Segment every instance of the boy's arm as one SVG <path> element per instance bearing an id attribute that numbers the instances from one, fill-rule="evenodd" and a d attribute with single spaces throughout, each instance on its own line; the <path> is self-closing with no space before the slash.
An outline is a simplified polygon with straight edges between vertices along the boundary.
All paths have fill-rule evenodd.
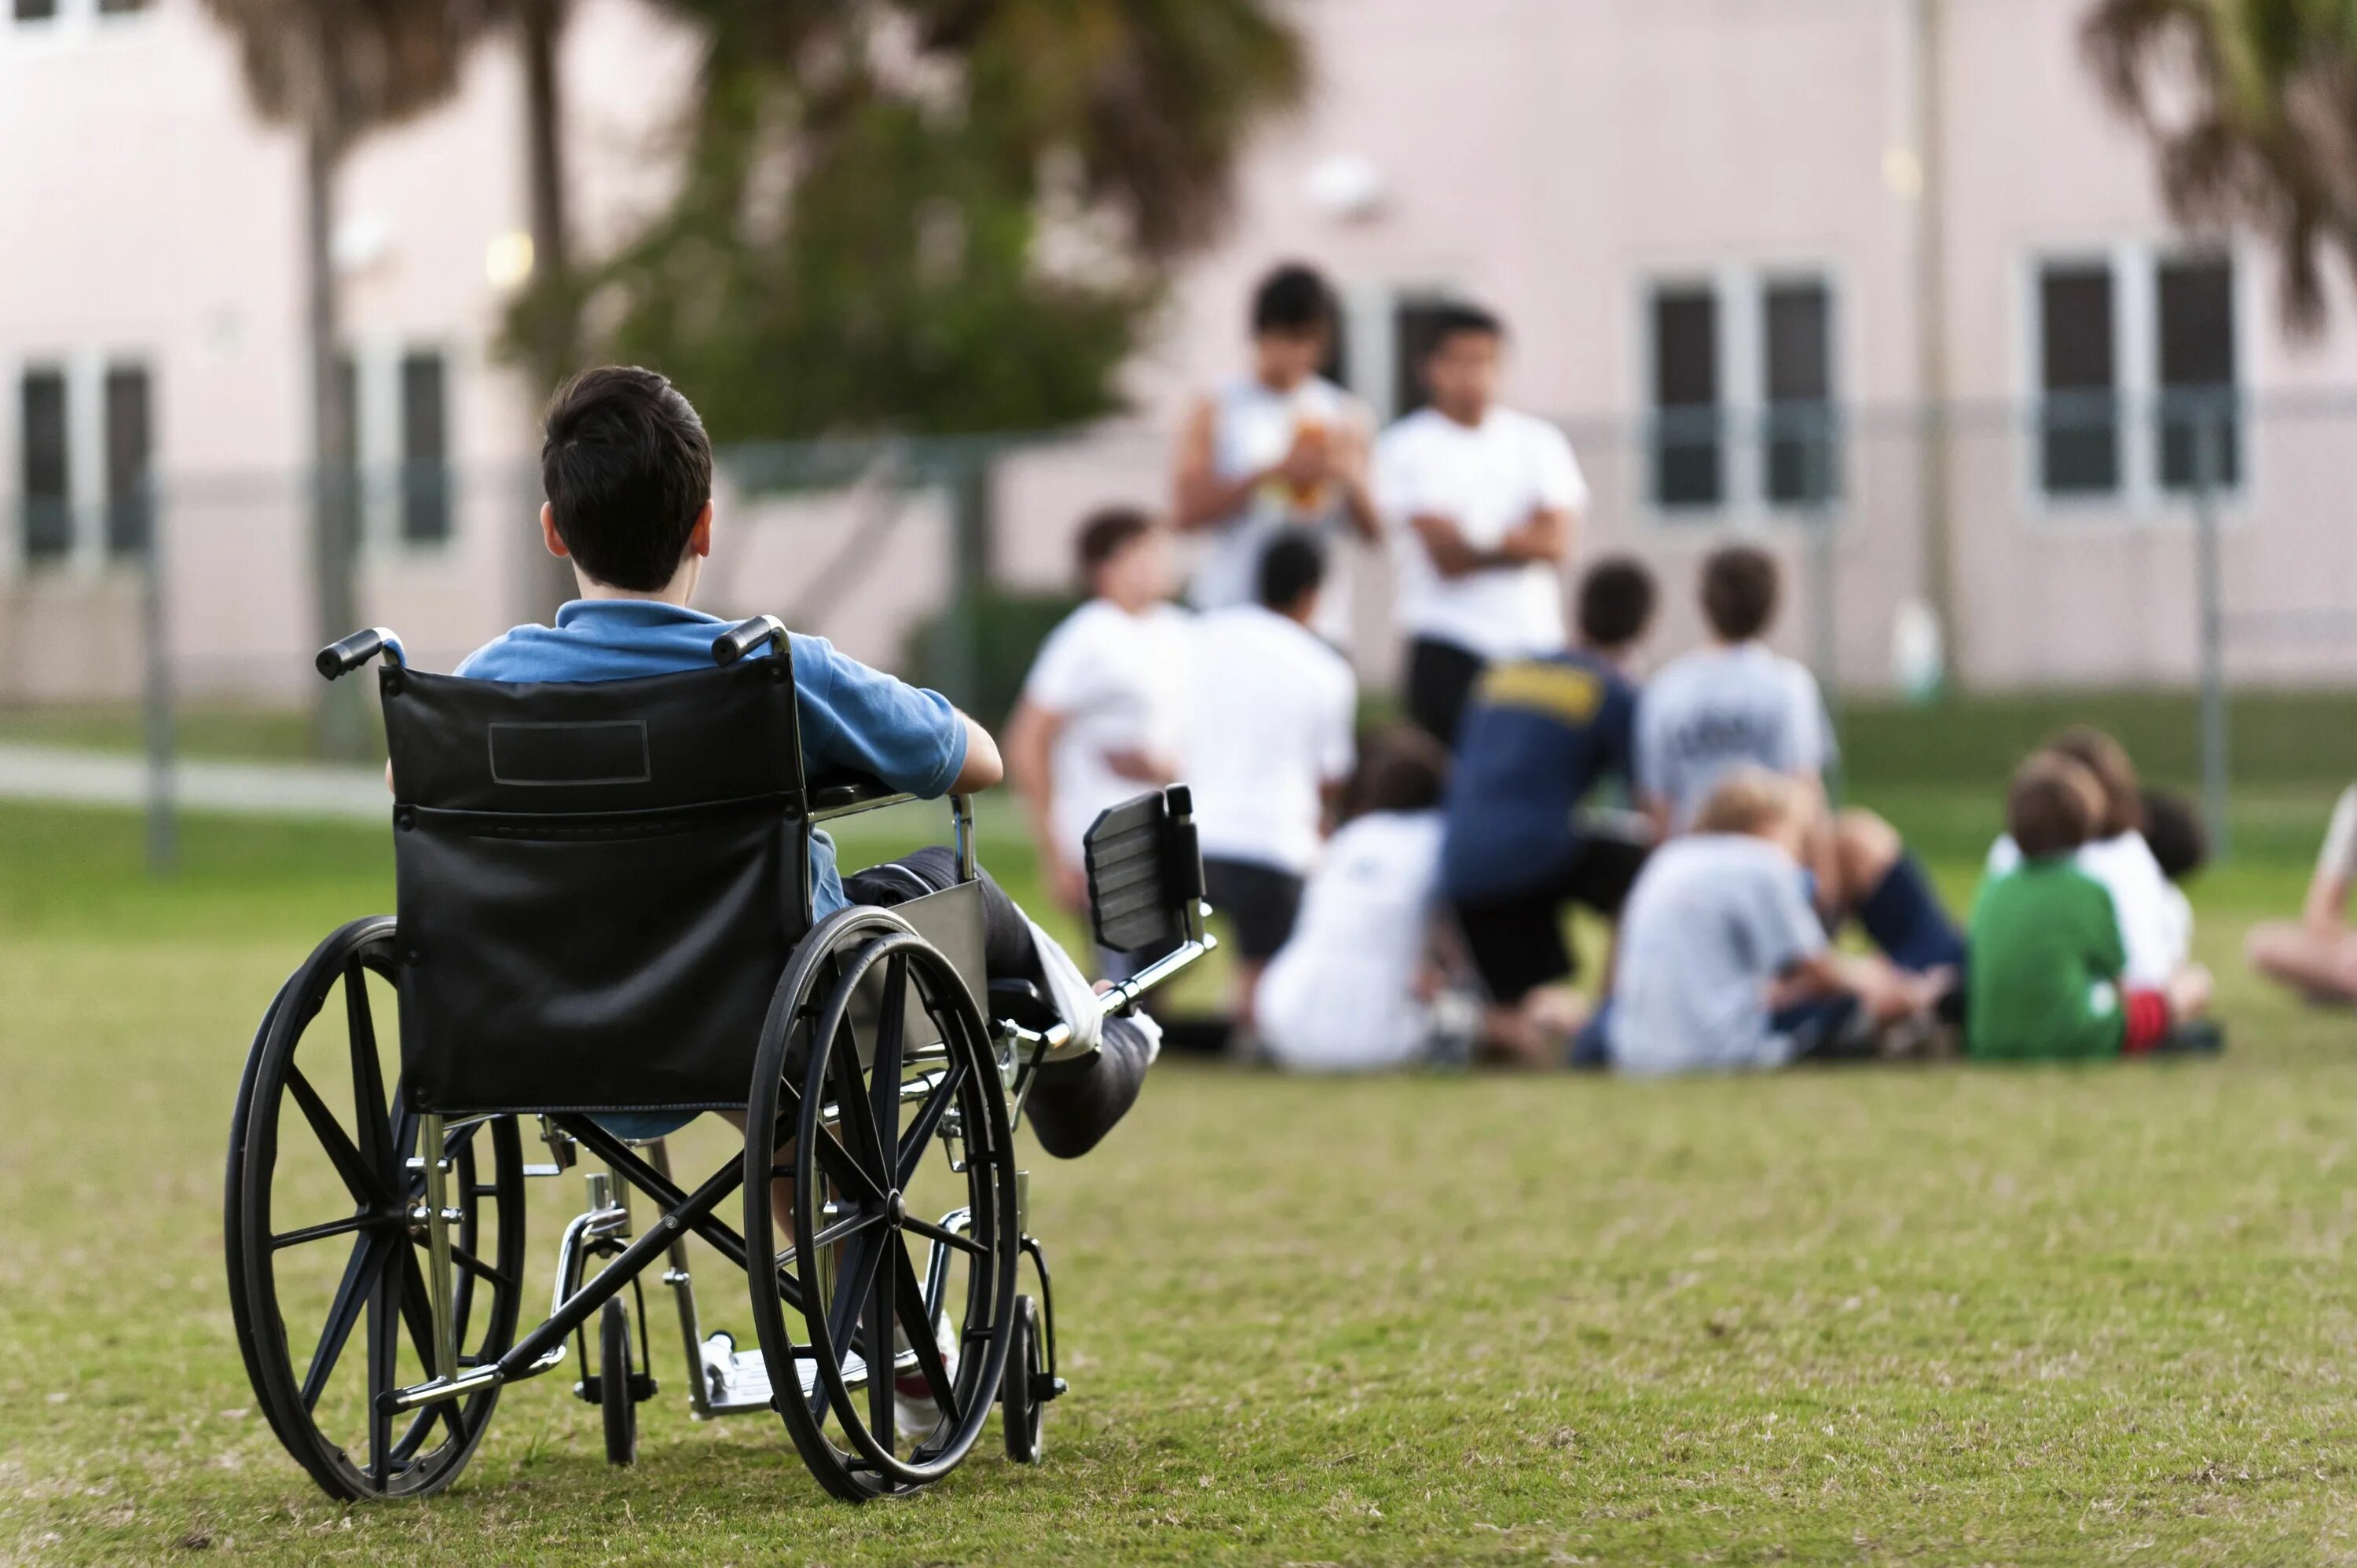
<path id="1" fill-rule="evenodd" d="M 1233 516 L 1268 477 L 1267 469 L 1223 480 L 1216 471 L 1214 456 L 1215 410 L 1210 399 L 1200 399 L 1189 411 L 1180 431 L 1174 476 L 1172 517 L 1175 526 L 1183 532 L 1211 527 Z"/>
<path id="2" fill-rule="evenodd" d="M 996 744 L 987 730 L 969 715 L 958 710 L 955 716 L 964 728 L 966 741 L 964 760 L 949 790 L 953 794 L 970 794 L 995 787 L 1006 777 L 1006 768 Z"/>

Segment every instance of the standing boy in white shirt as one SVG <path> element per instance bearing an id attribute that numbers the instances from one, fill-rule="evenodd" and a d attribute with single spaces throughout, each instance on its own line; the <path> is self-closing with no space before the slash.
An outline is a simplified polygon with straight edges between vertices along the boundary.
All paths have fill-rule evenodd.
<path id="1" fill-rule="evenodd" d="M 1258 564 L 1258 602 L 1204 615 L 1196 627 L 1195 700 L 1190 728 L 1189 776 L 1211 904 L 1232 924 L 1238 960 L 1234 1020 L 1240 1031 L 1254 1027 L 1254 996 L 1261 972 L 1290 936 L 1307 875 L 1317 855 L 1329 803 L 1351 770 L 1356 686 L 1349 662 L 1312 630 L 1320 604 L 1325 556 L 1313 536 L 1289 532 L 1272 540 Z"/>
<path id="2" fill-rule="evenodd" d="M 1202 542 L 1187 595 L 1196 610 L 1208 612 L 1256 603 L 1255 578 L 1265 549 L 1273 540 L 1299 534 L 1328 544 L 1328 577 L 1314 628 L 1330 641 L 1347 647 L 1351 616 L 1346 544 L 1377 538 L 1376 515 L 1366 480 L 1370 427 L 1364 405 L 1318 372 L 1332 347 L 1338 313 L 1332 290 L 1321 274 L 1290 263 L 1272 271 L 1255 289 L 1251 310 L 1252 369 L 1195 403 L 1180 429 L 1175 471 L 1173 519 L 1178 531 Z"/>
<path id="3" fill-rule="evenodd" d="M 1166 532 L 1150 515 L 1132 508 L 1109 508 L 1093 514 L 1082 525 L 1077 546 L 1079 572 L 1092 596 L 1049 635 L 1037 657 L 1005 734 L 1009 773 L 1027 803 L 1044 884 L 1067 910 L 1086 915 L 1083 836 L 1103 811 L 1178 779 L 1189 703 L 1190 628 L 1186 616 L 1168 602 L 1170 572 Z"/>
<path id="4" fill-rule="evenodd" d="M 1458 719 L 1473 684 L 1490 661 L 1559 652 L 1566 643 L 1562 575 L 1588 489 L 1562 432 L 1544 421 L 1494 404 L 1504 331 L 1496 317 L 1469 305 L 1441 313 L 1420 368 L 1431 403 L 1389 427 L 1376 444 L 1374 486 L 1378 509 L 1399 539 L 1402 618 L 1410 636 L 1406 676 L 1408 714 L 1430 733 L 1453 746 Z"/>

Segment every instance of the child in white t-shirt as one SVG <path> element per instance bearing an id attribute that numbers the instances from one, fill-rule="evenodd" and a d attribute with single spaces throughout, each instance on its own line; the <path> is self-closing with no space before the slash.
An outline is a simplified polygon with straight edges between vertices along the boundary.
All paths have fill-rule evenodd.
<path id="1" fill-rule="evenodd" d="M 1245 1032 L 1254 1027 L 1254 1000 L 1260 973 L 1291 933 L 1307 875 L 1317 857 L 1330 802 L 1351 769 L 1356 682 L 1347 660 L 1311 630 L 1320 605 L 1325 554 L 1314 537 L 1296 531 L 1272 541 L 1259 564 L 1258 602 L 1204 614 L 1196 622 L 1195 692 L 1188 770 L 1210 901 L 1225 921 L 1236 957 L 1235 1026 Z"/>
<path id="2" fill-rule="evenodd" d="M 1347 819 L 1332 836 L 1309 877 L 1293 932 L 1263 975 L 1256 1002 L 1261 1044 L 1278 1066 L 1302 1071 L 1373 1070 L 1413 1064 L 1429 1056 L 1437 1032 L 1436 1003 L 1445 983 L 1435 950 L 1443 820 L 1439 808 L 1447 767 L 1446 753 L 1423 731 L 1404 725 L 1370 739 L 1348 796 Z"/>
<path id="3" fill-rule="evenodd" d="M 1189 618 L 1168 602 L 1171 575 L 1166 531 L 1157 521 L 1137 509 L 1110 508 L 1093 514 L 1082 525 L 1077 546 L 1079 569 L 1092 596 L 1053 631 L 1039 650 L 1005 733 L 1009 772 L 1027 805 L 1045 886 L 1068 910 L 1086 914 L 1083 837 L 1102 811 L 1178 779 L 1191 698 Z"/>

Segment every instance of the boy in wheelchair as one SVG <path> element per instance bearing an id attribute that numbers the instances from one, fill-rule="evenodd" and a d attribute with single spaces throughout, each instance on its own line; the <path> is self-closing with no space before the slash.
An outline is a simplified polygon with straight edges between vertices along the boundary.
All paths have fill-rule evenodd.
<path id="1" fill-rule="evenodd" d="M 521 625 L 469 655 L 455 672 L 462 677 L 505 682 L 599 682 L 709 668 L 714 637 L 728 624 L 689 607 L 713 538 L 712 449 L 696 411 L 664 377 L 641 368 L 608 366 L 581 372 L 556 392 L 544 417 L 542 531 L 547 550 L 570 562 L 581 596 L 561 607 L 554 626 Z M 938 693 L 915 688 L 839 653 L 827 640 L 794 633 L 791 639 L 805 768 L 811 774 L 857 769 L 920 800 L 971 793 L 998 784 L 1005 769 L 992 736 Z M 985 961 L 990 982 L 1031 986 L 1082 1040 L 1096 1034 L 1096 1050 L 1041 1065 L 1027 1112 L 1040 1144 L 1050 1155 L 1071 1159 L 1095 1146 L 1134 1103 L 1159 1048 L 1158 1027 L 1148 1015 L 1100 1019 L 1087 983 L 1064 950 L 1024 914 L 984 871 Z M 937 845 L 843 878 L 830 839 L 813 834 L 811 875 L 813 913 L 820 919 L 848 905 L 895 906 L 955 884 L 955 854 Z M 679 1129 L 689 1117 L 637 1113 L 601 1118 L 619 1136 L 648 1140 Z"/>

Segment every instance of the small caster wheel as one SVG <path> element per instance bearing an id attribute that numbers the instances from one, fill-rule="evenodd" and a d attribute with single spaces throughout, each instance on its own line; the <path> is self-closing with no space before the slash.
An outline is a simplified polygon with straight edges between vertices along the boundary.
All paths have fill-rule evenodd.
<path id="1" fill-rule="evenodd" d="M 634 1464 L 637 1434 L 630 1316 L 620 1299 L 608 1300 L 601 1311 L 599 1383 L 607 1456 L 611 1465 L 621 1466 Z"/>
<path id="2" fill-rule="evenodd" d="M 1001 1391 L 1006 1455 L 1017 1464 L 1036 1464 L 1042 1455 L 1042 1404 L 1039 1394 L 1046 1375 L 1039 1308 L 1033 1296 L 1018 1296 Z"/>

